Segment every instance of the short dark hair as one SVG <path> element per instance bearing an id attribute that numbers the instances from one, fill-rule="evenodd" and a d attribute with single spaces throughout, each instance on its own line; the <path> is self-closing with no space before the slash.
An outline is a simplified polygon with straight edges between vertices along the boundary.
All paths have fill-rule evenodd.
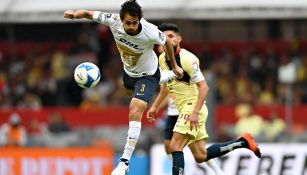
<path id="1" fill-rule="evenodd" d="M 158 24 L 158 29 L 163 32 L 169 30 L 171 30 L 179 34 L 180 34 L 179 30 L 177 25 L 172 23 L 163 23 L 159 25 Z"/>
<path id="2" fill-rule="evenodd" d="M 143 12 L 141 6 L 135 1 L 137 0 L 128 0 L 121 5 L 120 13 L 120 17 L 122 21 L 124 17 L 127 13 L 130 15 L 136 17 L 136 15 L 139 19 L 140 20 L 143 16 Z"/>

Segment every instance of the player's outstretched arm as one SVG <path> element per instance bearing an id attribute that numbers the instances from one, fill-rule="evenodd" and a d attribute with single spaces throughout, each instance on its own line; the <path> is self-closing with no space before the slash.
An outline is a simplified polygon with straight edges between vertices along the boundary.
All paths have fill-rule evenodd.
<path id="1" fill-rule="evenodd" d="M 71 10 L 68 10 L 64 12 L 64 18 L 73 19 L 81 19 L 85 18 L 86 19 L 93 20 L 94 11 L 86 10 L 79 10 L 75 11 Z"/>
<path id="2" fill-rule="evenodd" d="M 188 119 L 187 121 L 190 121 L 190 128 L 192 131 L 195 127 L 196 130 L 199 129 L 199 113 L 203 105 L 209 89 L 207 84 L 205 80 L 202 80 L 196 83 L 198 88 L 198 94 L 197 101 L 192 113 Z"/>
<path id="3" fill-rule="evenodd" d="M 161 84 L 160 91 L 152 106 L 150 108 L 147 113 L 147 119 L 149 122 L 153 122 L 155 120 L 155 116 L 159 109 L 161 105 L 161 104 L 167 96 L 168 95 L 168 91 L 166 85 L 167 84 Z"/>
<path id="4" fill-rule="evenodd" d="M 175 57 L 175 56 L 172 44 L 171 43 L 167 37 L 164 47 L 164 49 L 171 62 L 173 73 L 174 71 L 174 74 L 180 78 L 182 78 L 183 74 L 183 72 L 182 68 L 179 67 L 176 62 Z"/>
<path id="5" fill-rule="evenodd" d="M 203 80 L 202 80 L 196 83 L 197 85 L 198 91 L 198 95 L 197 102 L 194 108 L 193 113 L 194 113 L 198 114 L 201 109 L 204 103 L 206 97 L 208 93 L 209 88 L 207 84 L 205 79 Z"/>

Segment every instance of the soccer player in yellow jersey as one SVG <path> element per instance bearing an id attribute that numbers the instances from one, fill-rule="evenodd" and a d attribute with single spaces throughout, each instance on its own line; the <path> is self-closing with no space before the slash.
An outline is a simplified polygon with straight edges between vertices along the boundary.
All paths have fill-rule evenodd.
<path id="1" fill-rule="evenodd" d="M 222 156 L 235 149 L 240 148 L 246 148 L 252 150 L 257 157 L 261 157 L 260 150 L 250 134 L 244 134 L 237 139 L 229 142 L 214 144 L 206 149 L 206 142 L 208 135 L 205 129 L 205 125 L 208 114 L 208 110 L 205 104 L 205 99 L 209 89 L 202 73 L 199 67 L 199 60 L 194 54 L 180 47 L 181 37 L 177 26 L 169 23 L 163 23 L 159 28 L 173 44 L 175 53 L 176 63 L 183 69 L 184 73 L 182 78 L 173 79 L 167 83 L 162 84 L 159 94 L 147 114 L 147 119 L 152 122 L 160 104 L 169 93 L 179 111 L 179 116 L 175 125 L 169 148 L 172 154 L 173 160 L 173 167 L 172 169 L 173 175 L 180 175 L 184 174 L 184 161 L 183 148 L 188 145 L 197 163 L 199 163 L 207 161 L 213 158 Z M 159 64 L 162 72 L 171 70 L 171 66 L 170 61 L 166 54 L 162 53 L 159 58 Z"/>

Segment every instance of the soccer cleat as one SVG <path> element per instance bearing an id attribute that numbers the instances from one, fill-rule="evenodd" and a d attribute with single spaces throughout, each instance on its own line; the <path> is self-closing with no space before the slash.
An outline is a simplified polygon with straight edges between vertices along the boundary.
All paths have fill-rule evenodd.
<path id="1" fill-rule="evenodd" d="M 116 168 L 112 171 L 111 175 L 125 175 L 127 174 L 129 169 L 128 168 L 129 162 L 128 160 L 124 160 L 120 159 L 118 164 Z"/>
<path id="2" fill-rule="evenodd" d="M 247 141 L 248 145 L 250 150 L 254 152 L 255 155 L 259 158 L 261 158 L 261 153 L 259 148 L 257 144 L 251 135 L 252 134 L 246 133 L 242 135 L 237 139 L 241 139 L 241 138 Z"/>

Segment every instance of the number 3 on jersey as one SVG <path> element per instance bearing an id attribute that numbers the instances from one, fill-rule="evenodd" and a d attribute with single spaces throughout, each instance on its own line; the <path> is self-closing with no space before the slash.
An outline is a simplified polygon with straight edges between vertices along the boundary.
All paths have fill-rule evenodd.
<path id="1" fill-rule="evenodd" d="M 141 87 L 140 91 L 143 92 L 144 92 L 145 88 L 145 84 L 142 84 Z"/>

